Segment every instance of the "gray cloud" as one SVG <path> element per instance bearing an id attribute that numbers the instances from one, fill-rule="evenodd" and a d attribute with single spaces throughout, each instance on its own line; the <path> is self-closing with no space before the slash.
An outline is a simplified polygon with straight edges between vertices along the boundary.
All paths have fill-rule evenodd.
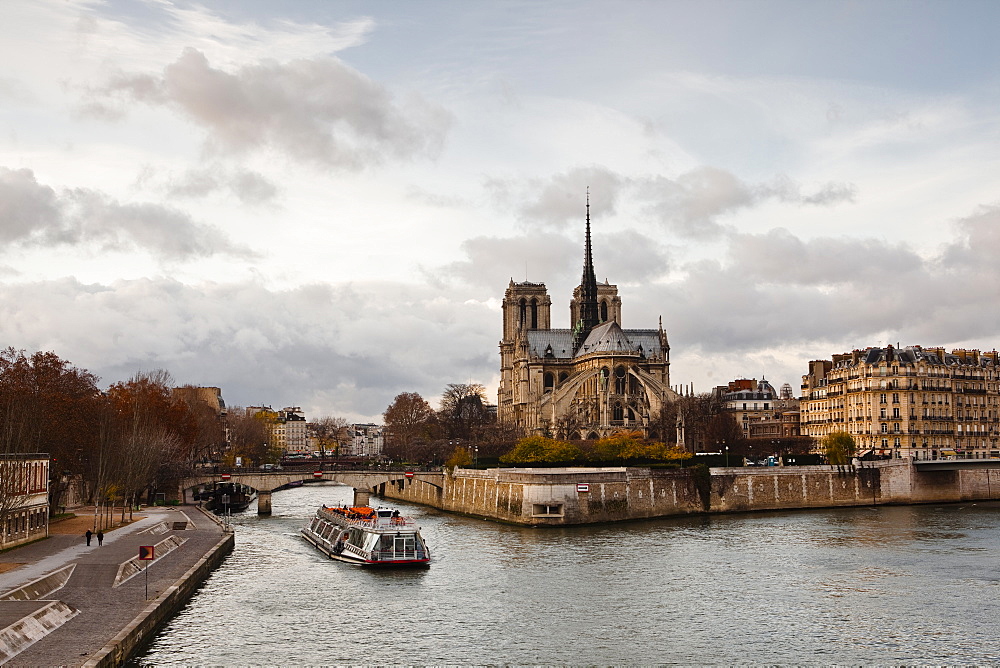
<path id="1" fill-rule="evenodd" d="M 121 249 L 140 248 L 166 259 L 180 260 L 222 254 L 251 258 L 253 253 L 244 247 L 232 243 L 217 228 L 195 222 L 186 213 L 170 207 L 150 203 L 122 204 L 103 193 L 87 189 L 67 189 L 58 193 L 50 187 L 38 183 L 31 169 L 11 170 L 0 166 L 0 237 L 9 243 L 31 246 L 58 244 L 93 244 L 105 249 Z"/>
<path id="2" fill-rule="evenodd" d="M 82 109 L 89 115 L 112 117 L 123 113 L 129 101 L 171 107 L 208 132 L 207 146 L 216 152 L 237 154 L 260 148 L 274 148 L 300 160 L 353 169 L 388 160 L 437 155 L 452 118 L 444 111 L 415 96 L 397 102 L 387 90 L 334 58 L 259 63 L 230 72 L 212 67 L 203 53 L 188 47 L 177 61 L 167 66 L 162 74 L 120 74 L 101 88 L 92 90 Z"/>
<path id="3" fill-rule="evenodd" d="M 500 313 L 433 288 L 391 284 L 308 285 L 288 290 L 271 290 L 255 283 L 188 285 L 164 278 L 122 281 L 107 285 L 83 285 L 73 279 L 5 285 L 0 294 L 0 339 L 19 348 L 50 350 L 99 375 L 104 385 L 126 378 L 139 369 L 166 368 L 178 382 L 220 386 L 229 404 L 303 405 L 312 415 L 332 413 L 367 419 L 379 415 L 399 391 L 417 391 L 432 401 L 449 382 L 490 381 L 499 362 L 495 342 Z M 30 313 L 22 307 L 26 302 L 36 305 Z"/>
<path id="4" fill-rule="evenodd" d="M 820 238 L 804 241 L 784 229 L 778 228 L 759 235 L 733 235 L 729 244 L 729 255 L 733 271 L 751 281 L 792 285 L 836 285 L 880 281 L 887 275 L 910 278 L 926 269 L 924 261 L 911 249 L 901 243 L 892 244 L 874 239 L 834 238 Z"/>
<path id="5" fill-rule="evenodd" d="M 660 176 L 647 179 L 637 184 L 637 198 L 648 202 L 647 211 L 671 232 L 682 238 L 696 240 L 707 240 L 716 238 L 730 230 L 720 219 L 739 210 L 752 207 L 768 198 L 799 205 L 828 206 L 854 201 L 857 189 L 851 184 L 827 183 L 811 194 L 803 194 L 801 186 L 787 177 L 779 178 L 770 183 L 750 184 L 744 182 L 728 171 L 709 166 L 705 166 L 685 173 L 673 179 Z"/>

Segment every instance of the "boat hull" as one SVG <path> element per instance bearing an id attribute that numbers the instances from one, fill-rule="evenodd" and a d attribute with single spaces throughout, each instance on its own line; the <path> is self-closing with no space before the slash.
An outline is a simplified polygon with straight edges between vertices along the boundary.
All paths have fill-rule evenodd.
<path id="1" fill-rule="evenodd" d="M 378 561 L 366 560 L 356 556 L 342 553 L 338 554 L 330 548 L 327 542 L 315 536 L 307 529 L 302 529 L 301 533 L 304 539 L 333 560 L 368 568 L 427 568 L 431 565 L 429 558 L 412 560 L 382 560 Z"/>

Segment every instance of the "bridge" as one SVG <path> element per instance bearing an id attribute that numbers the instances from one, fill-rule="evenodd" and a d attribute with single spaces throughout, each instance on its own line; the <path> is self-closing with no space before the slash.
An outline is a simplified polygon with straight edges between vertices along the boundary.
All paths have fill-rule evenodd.
<path id="1" fill-rule="evenodd" d="M 355 499 L 359 498 L 358 493 L 384 493 L 384 485 L 397 484 L 401 486 L 404 482 L 425 484 L 441 489 L 444 475 L 438 471 L 425 472 L 395 471 L 347 470 L 328 471 L 298 470 L 263 471 L 233 470 L 226 472 L 213 472 L 190 476 L 179 481 L 179 488 L 183 502 L 191 502 L 188 492 L 198 488 L 209 488 L 218 483 L 237 483 L 256 490 L 258 497 L 258 515 L 271 515 L 271 496 L 273 491 L 293 485 L 326 481 L 339 483 L 355 488 Z"/>

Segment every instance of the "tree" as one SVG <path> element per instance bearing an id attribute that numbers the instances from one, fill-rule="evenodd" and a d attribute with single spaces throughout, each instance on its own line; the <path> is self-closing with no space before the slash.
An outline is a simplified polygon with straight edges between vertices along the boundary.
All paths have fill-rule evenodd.
<path id="1" fill-rule="evenodd" d="M 445 463 L 446 467 L 451 468 L 469 466 L 473 465 L 473 459 L 467 447 L 457 446 Z"/>
<path id="2" fill-rule="evenodd" d="M 80 472 L 97 438 L 97 414 L 101 399 L 96 376 L 72 365 L 51 352 L 37 352 L 28 356 L 24 350 L 7 349 L 0 351 L 0 454 L 25 453 L 47 453 L 50 457 L 50 511 L 56 509 L 65 490 L 65 471 L 72 475 Z M 7 498 L 0 490 L 0 516 L 17 501 Z"/>
<path id="3" fill-rule="evenodd" d="M 553 439 L 537 435 L 533 435 L 522 439 L 518 442 L 514 449 L 500 458 L 500 462 L 518 464 L 543 463 L 573 463 L 583 458 L 583 452 L 580 447 L 570 442 Z"/>
<path id="4" fill-rule="evenodd" d="M 854 455 L 856 450 L 856 444 L 854 438 L 848 433 L 844 431 L 835 431 L 823 437 L 821 443 L 824 449 L 828 462 L 839 467 L 846 465 Z"/>
<path id="5" fill-rule="evenodd" d="M 311 423 L 308 427 L 322 453 L 332 453 L 336 456 L 341 455 L 341 447 L 348 438 L 348 430 L 349 424 L 346 419 L 332 416 L 325 416 Z"/>
<path id="6" fill-rule="evenodd" d="M 276 412 L 263 410 L 252 414 L 248 409 L 236 406 L 227 411 L 226 421 L 228 437 L 228 450 L 223 459 L 227 464 L 234 465 L 236 457 L 240 457 L 247 465 L 260 462 L 273 461 L 275 457 L 271 443 L 271 426 L 277 418 Z"/>
<path id="7" fill-rule="evenodd" d="M 404 392 L 396 396 L 383 414 L 385 434 L 385 454 L 398 459 L 416 461 L 429 461 L 432 457 L 431 445 L 439 432 L 435 412 L 427 402 L 418 393 Z"/>
<path id="8" fill-rule="evenodd" d="M 479 435 L 482 426 L 492 421 L 492 417 L 486 409 L 485 389 L 481 384 L 475 383 L 467 384 L 448 384 L 441 398 L 439 413 L 439 418 L 447 439 L 472 440 Z"/>

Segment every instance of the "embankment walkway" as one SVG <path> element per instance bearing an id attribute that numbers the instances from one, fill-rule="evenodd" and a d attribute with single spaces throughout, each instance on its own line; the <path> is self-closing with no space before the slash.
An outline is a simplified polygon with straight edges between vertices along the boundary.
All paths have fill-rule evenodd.
<path id="1" fill-rule="evenodd" d="M 214 518 L 191 506 L 180 508 L 150 508 L 142 510 L 143 519 L 105 534 L 102 547 L 94 537 L 89 548 L 83 535 L 51 535 L 47 539 L 0 554 L 0 564 L 22 564 L 0 575 L 0 664 L 7 666 L 93 666 L 118 665 L 147 631 L 174 612 L 214 566 L 232 549 L 232 536 Z M 155 545 L 155 560 L 138 562 L 140 546 Z"/>

